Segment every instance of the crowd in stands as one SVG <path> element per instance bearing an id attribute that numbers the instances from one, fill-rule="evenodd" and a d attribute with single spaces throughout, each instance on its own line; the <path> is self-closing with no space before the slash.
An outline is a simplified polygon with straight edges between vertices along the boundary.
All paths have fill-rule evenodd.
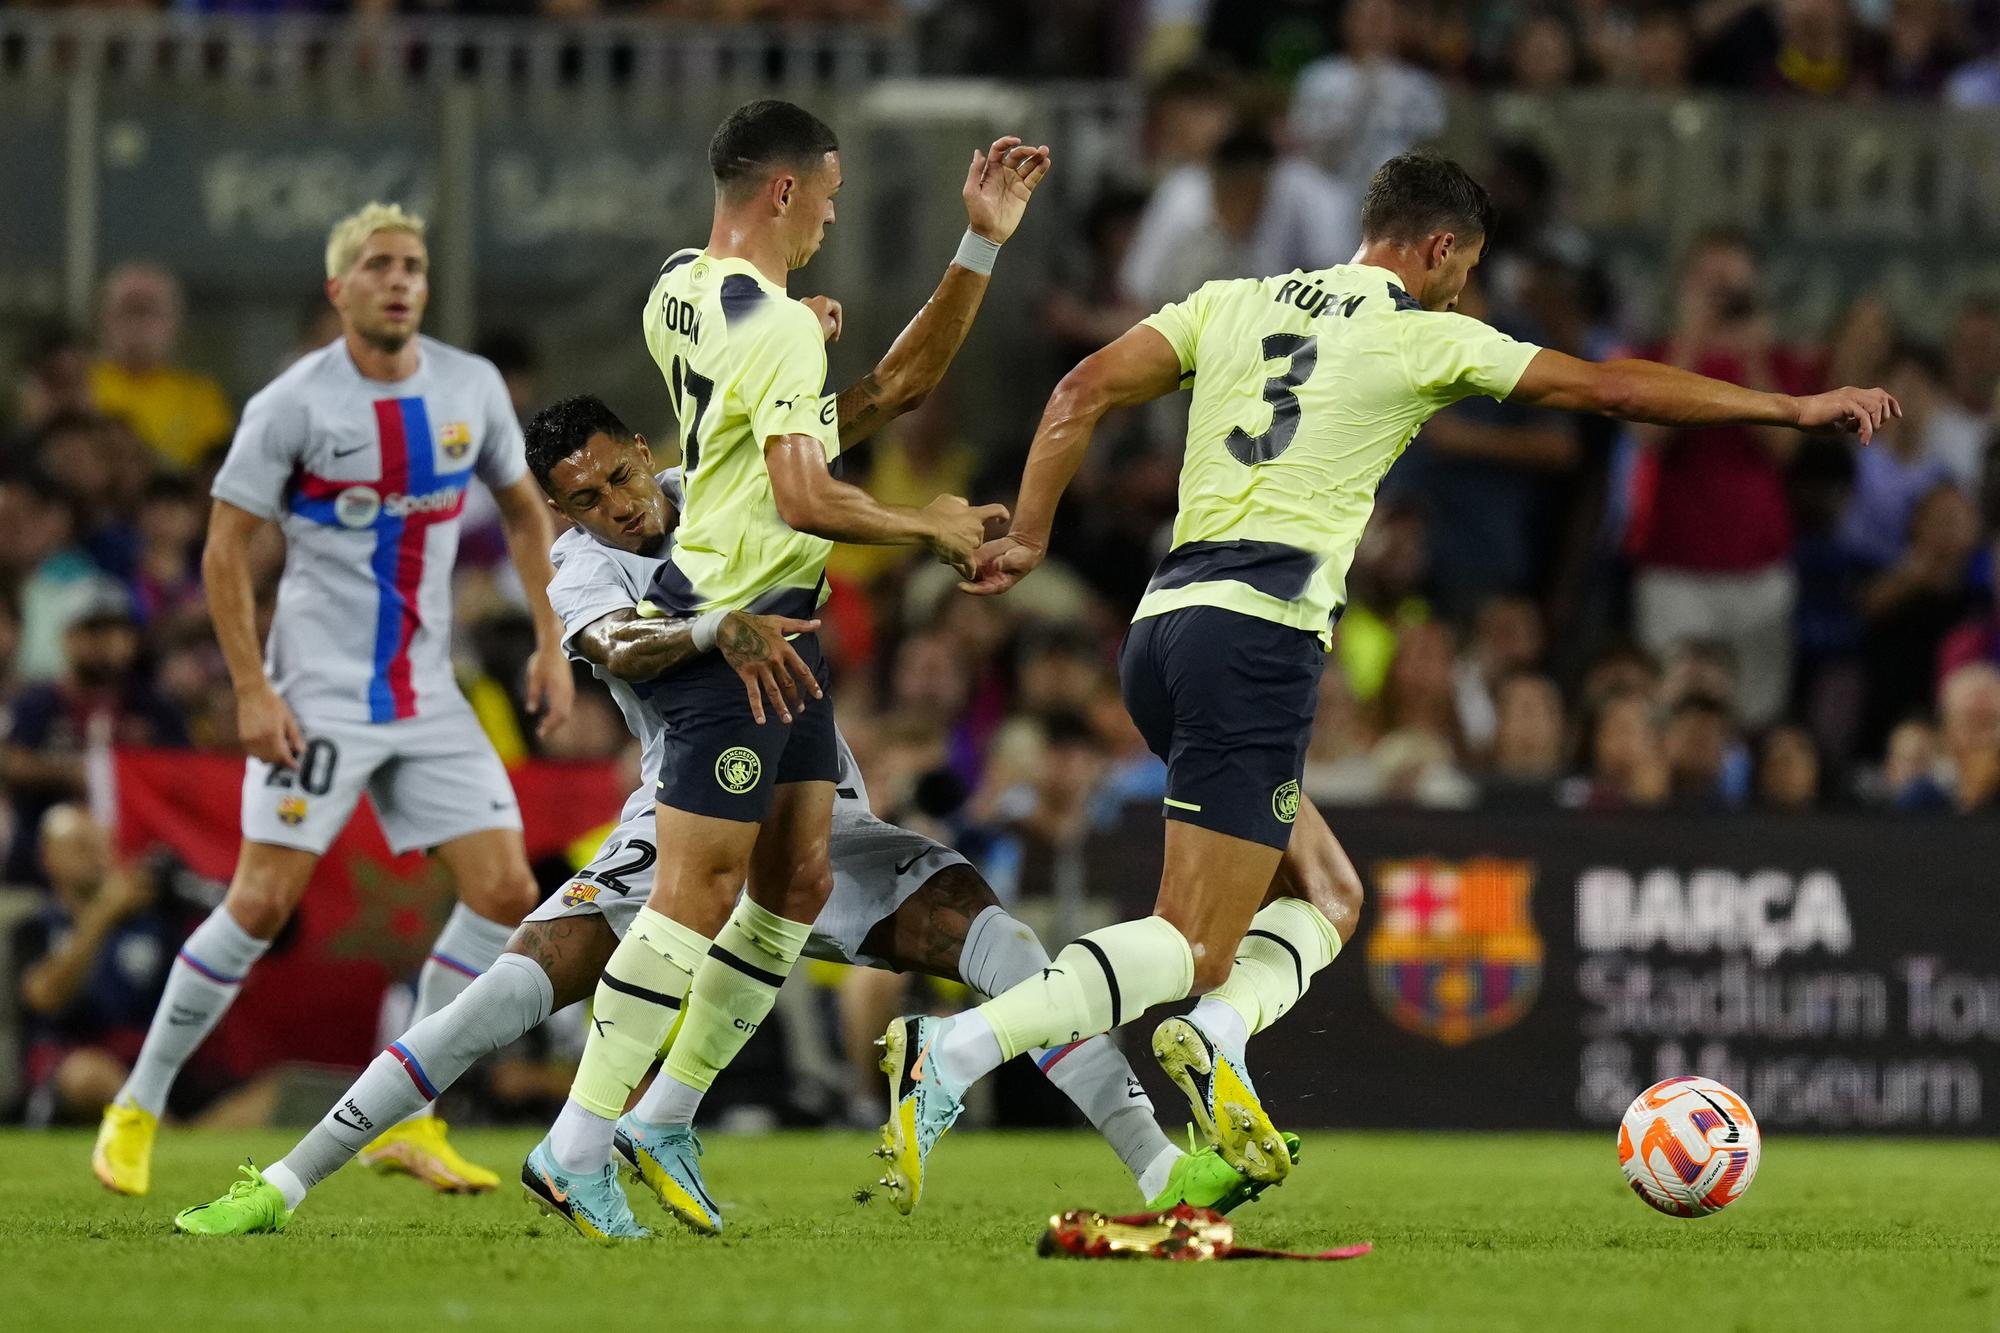
<path id="1" fill-rule="evenodd" d="M 1456 809 L 1980 812 L 2000 800 L 2000 297 L 1966 296 L 1927 327 L 1906 327 L 1865 287 L 1817 342 L 1779 337 L 1753 237 L 1716 229 L 1675 257 L 1661 316 L 1638 328 L 1561 206 L 1553 165 L 1529 143 L 1496 141 L 1476 165 L 1504 219 L 1460 308 L 1526 340 L 1584 356 L 1645 355 L 1752 386 L 1802 393 L 1841 383 L 1887 385 L 1905 408 L 1874 442 L 1751 428 L 1631 429 L 1475 399 L 1437 417 L 1390 474 L 1349 578 L 1302 785 L 1322 806 L 1385 803 Z M 1592 83 L 2000 102 L 2000 2 L 1931 0 L 1525 4 L 1406 0 L 1066 3 L 1027 6 L 1057 30 L 1122 31 L 1133 68 L 1153 67 L 1141 177 L 1092 183 L 1035 300 L 1045 377 L 1021 387 L 1030 411 L 1062 372 L 1152 309 L 1211 279 L 1339 263 L 1354 252 L 1360 190 L 1379 161 L 1437 135 L 1454 84 L 1543 91 Z M 75 1012 L 80 947 L 127 970 L 90 991 L 105 1029 L 142 1028 L 177 918 L 212 890 L 170 865 L 119 866 L 89 812 L 91 755 L 107 743 L 233 748 L 236 703 L 204 612 L 199 568 L 210 481 L 240 409 L 183 339 L 184 295 L 174 273 L 136 261 L 104 275 L 92 328 L 43 327 L 22 340 L 0 390 L 0 835 L 7 884 L 44 886 L 46 902 L 15 949 L 23 1004 L 56 1015 Z M 1114 667 L 1121 630 L 1169 539 L 1184 411 L 1166 403 L 1109 418 L 1057 521 L 1055 558 L 1005 599 L 962 597 L 948 571 L 881 547 L 836 552 L 826 630 L 842 715 L 880 812 L 964 847 L 1003 895 L 1085 912 L 1103 836 L 1155 815 L 1166 775 L 1124 713 Z M 585 679 L 569 726 L 539 745 L 521 716 L 519 672 L 532 639 L 491 508 L 473 501 L 459 558 L 458 634 L 465 687 L 503 754 L 634 761 L 616 709 Z M 859 455 L 854 476 L 886 501 L 920 504 L 941 492 L 1008 500 L 1021 459 L 978 438 L 949 384 Z M 532 338 L 496 329 L 477 345 L 502 368 L 521 414 L 577 387 L 542 382 Z M 907 9 L 969 42 L 1009 27 L 1021 5 L 940 2 Z M 902 6 L 851 0 L 811 5 L 671 4 L 636 11 L 883 18 Z M 1001 43 L 1033 73 L 1064 74 L 1063 42 Z M 284 554 L 274 529 L 257 553 L 266 605 Z M 292 356 L 336 336 L 323 317 L 309 321 Z"/>

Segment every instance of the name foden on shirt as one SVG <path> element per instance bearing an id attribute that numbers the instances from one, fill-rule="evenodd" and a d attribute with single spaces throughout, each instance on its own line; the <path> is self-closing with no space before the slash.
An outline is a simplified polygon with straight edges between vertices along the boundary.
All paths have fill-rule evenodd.
<path id="1" fill-rule="evenodd" d="M 697 343 L 701 341 L 699 313 L 693 305 L 670 295 L 662 297 L 662 306 L 664 326 L 668 331 L 679 333 Z"/>

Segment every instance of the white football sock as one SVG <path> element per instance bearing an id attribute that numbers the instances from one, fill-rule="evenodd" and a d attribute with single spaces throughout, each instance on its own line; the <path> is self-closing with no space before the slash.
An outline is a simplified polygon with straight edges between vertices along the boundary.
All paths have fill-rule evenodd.
<path id="1" fill-rule="evenodd" d="M 462 902 L 453 908 L 419 974 L 415 1005 L 412 1016 L 413 1027 L 445 1009 L 494 965 L 505 949 L 514 928 L 482 917 Z M 430 1115 L 435 1103 L 428 1100 L 414 1115 Z"/>
<path id="2" fill-rule="evenodd" d="M 548 1017 L 554 1000 L 552 984 L 540 966 L 521 954 L 503 954 L 490 969 L 443 1010 L 420 1021 L 376 1058 L 322 1119 L 276 1167 L 299 1186 L 299 1196 L 338 1170 L 387 1127 L 420 1114 L 477 1060 L 532 1030 Z"/>
<path id="3" fill-rule="evenodd" d="M 566 1101 L 549 1134 L 550 1151 L 557 1164 L 567 1171 L 585 1173 L 600 1170 L 611 1157 L 615 1122 L 581 1105 L 572 1097 Z"/>
<path id="4" fill-rule="evenodd" d="M 704 1094 L 672 1077 L 663 1066 L 631 1113 L 640 1120 L 655 1126 L 691 1125 Z"/>
<path id="5" fill-rule="evenodd" d="M 168 981 L 133 1069 L 115 1100 L 160 1115 L 178 1072 L 220 1020 L 239 991 L 244 976 L 270 944 L 249 934 L 230 916 L 225 905 L 218 905 L 188 938 L 171 967 Z"/>
<path id="6" fill-rule="evenodd" d="M 1188 1017 L 1219 1046 L 1225 1050 L 1240 1056 L 1244 1050 L 1249 1035 L 1248 1026 L 1240 1012 L 1227 1002 L 1208 995 L 1199 1000 Z"/>

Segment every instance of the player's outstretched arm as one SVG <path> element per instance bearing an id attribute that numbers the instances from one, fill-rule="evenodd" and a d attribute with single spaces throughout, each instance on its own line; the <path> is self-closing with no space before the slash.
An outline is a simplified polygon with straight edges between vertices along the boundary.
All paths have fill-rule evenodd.
<path id="1" fill-rule="evenodd" d="M 897 416 L 914 409 L 937 386 L 969 333 L 988 287 L 997 248 L 1013 236 L 1037 185 L 1051 167 L 1048 146 L 1026 147 L 1017 136 L 998 138 L 985 152 L 975 151 L 962 190 L 968 218 L 968 236 L 933 294 L 871 372 L 839 395 L 837 417 L 842 448 L 851 448 Z M 838 337 L 837 308 L 832 336 Z"/>
<path id="2" fill-rule="evenodd" d="M 546 737 L 566 722 L 574 701 L 574 683 L 562 647 L 563 625 L 548 601 L 547 589 L 554 572 L 548 554 L 553 535 L 542 494 L 532 480 L 525 476 L 493 492 L 509 554 L 526 595 L 535 628 L 536 647 L 527 664 L 524 701 L 529 712 L 538 716 L 537 737 Z"/>
<path id="3" fill-rule="evenodd" d="M 1754 390 L 1655 362 L 1633 359 L 1595 363 L 1544 348 L 1533 357 L 1508 400 L 1563 410 L 1599 413 L 1637 422 L 1680 427 L 1734 424 L 1820 429 L 1833 428 L 1855 433 L 1866 444 L 1884 420 L 1903 415 L 1898 401 L 1883 389 L 1846 387 L 1803 397 Z"/>
<path id="4" fill-rule="evenodd" d="M 1006 522 L 1009 510 L 1000 504 L 973 506 L 961 497 L 941 496 L 922 508 L 882 504 L 860 488 L 834 479 L 827 468 L 826 447 L 812 436 L 794 434 L 770 438 L 765 445 L 766 463 L 779 516 L 793 529 L 838 542 L 867 545 L 923 545 L 968 578 L 974 573 L 973 554 L 980 547 L 988 522 Z"/>
<path id="5" fill-rule="evenodd" d="M 213 503 L 202 563 L 203 585 L 209 614 L 237 696 L 239 741 L 253 757 L 288 768 L 295 767 L 305 745 L 297 719 L 267 677 L 256 631 L 256 606 L 249 564 L 249 545 L 265 519 L 225 500 L 217 500 Z"/>
<path id="6" fill-rule="evenodd" d="M 805 707 L 801 691 L 815 699 L 824 697 L 815 676 L 786 639 L 788 635 L 816 632 L 821 622 L 732 611 L 700 617 L 661 617 L 648 614 L 651 604 L 611 612 L 588 625 L 577 637 L 577 649 L 585 659 L 621 680 L 648 681 L 712 648 L 720 653 L 746 685 L 754 721 L 764 723 L 763 701 L 767 697 L 784 722 L 791 722 L 793 712 Z"/>
<path id="7" fill-rule="evenodd" d="M 1140 404 L 1176 391 L 1182 379 L 1179 357 L 1163 335 L 1142 323 L 1080 363 L 1058 384 L 1040 420 L 1024 472 L 1010 532 L 979 549 L 975 574 L 960 585 L 962 590 L 981 595 L 1002 593 L 1039 565 L 1046 553 L 1056 507 L 1079 467 L 1099 421 L 1111 409 Z"/>

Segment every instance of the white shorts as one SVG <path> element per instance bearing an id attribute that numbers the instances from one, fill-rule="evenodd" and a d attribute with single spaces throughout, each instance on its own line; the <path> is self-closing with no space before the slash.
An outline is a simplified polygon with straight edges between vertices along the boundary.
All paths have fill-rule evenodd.
<path id="1" fill-rule="evenodd" d="M 884 822 L 865 810 L 842 807 L 835 810 L 830 846 L 834 883 L 831 895 L 815 923 L 803 953 L 808 957 L 863 966 L 887 966 L 884 961 L 864 952 L 861 945 L 875 925 L 889 917 L 926 882 L 948 866 L 970 864 L 958 852 L 910 830 Z M 651 893 L 656 852 L 654 815 L 650 811 L 618 825 L 588 864 L 525 918 L 528 922 L 599 912 L 620 940 Z"/>
<path id="2" fill-rule="evenodd" d="M 247 840 L 323 854 L 347 822 L 364 792 L 370 798 L 390 846 L 397 853 L 432 848 L 467 834 L 492 829 L 522 829 L 515 792 L 500 760 L 469 708 L 387 723 L 299 721 L 307 742 L 296 771 L 253 758 L 247 761 L 241 804 L 242 835 Z"/>

